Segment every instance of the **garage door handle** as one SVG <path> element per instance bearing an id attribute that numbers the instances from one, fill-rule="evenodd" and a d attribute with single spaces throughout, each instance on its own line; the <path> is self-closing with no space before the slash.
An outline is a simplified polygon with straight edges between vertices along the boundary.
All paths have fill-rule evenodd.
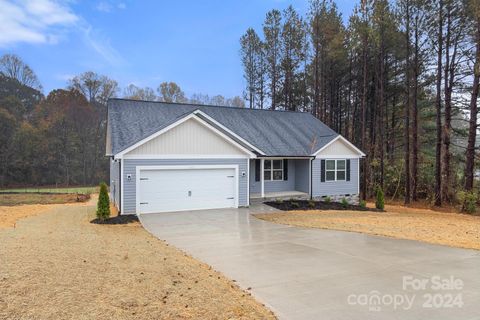
<path id="1" fill-rule="evenodd" d="M 234 199 L 234 197 L 230 197 L 226 199 L 229 199 L 227 200 Z"/>
<path id="2" fill-rule="evenodd" d="M 140 205 L 144 205 L 149 203 L 148 202 L 140 202 Z"/>
<path id="3" fill-rule="evenodd" d="M 233 174 L 232 176 L 226 176 L 229 178 L 234 178 Z"/>
<path id="4" fill-rule="evenodd" d="M 140 178 L 140 180 L 150 180 L 147 178 Z"/>

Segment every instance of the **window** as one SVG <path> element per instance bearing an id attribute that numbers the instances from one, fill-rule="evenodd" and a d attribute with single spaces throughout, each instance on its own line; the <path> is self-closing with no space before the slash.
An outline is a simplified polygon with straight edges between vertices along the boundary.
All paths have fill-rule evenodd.
<path id="1" fill-rule="evenodd" d="M 346 179 L 346 160 L 326 160 L 325 177 L 327 182 L 328 181 L 345 181 Z"/>
<path id="2" fill-rule="evenodd" d="M 269 181 L 273 180 L 276 181 L 283 180 L 283 160 L 264 160 L 264 180 L 268 180 Z"/>

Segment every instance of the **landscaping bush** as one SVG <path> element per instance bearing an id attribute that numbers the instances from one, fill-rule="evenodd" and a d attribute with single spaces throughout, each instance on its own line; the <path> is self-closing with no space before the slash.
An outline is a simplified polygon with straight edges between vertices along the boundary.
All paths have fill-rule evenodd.
<path id="1" fill-rule="evenodd" d="M 96 215 L 99 220 L 103 221 L 110 217 L 110 204 L 108 192 L 106 184 L 102 182 L 100 185 L 100 191 L 97 206 L 97 210 Z"/>
<path id="2" fill-rule="evenodd" d="M 344 197 L 343 199 L 342 197 L 341 203 L 342 207 L 346 208 L 349 204 L 348 200 Z"/>
<path id="3" fill-rule="evenodd" d="M 359 205 L 360 207 L 365 208 L 366 208 L 366 201 L 364 200 L 360 200 Z"/>
<path id="4" fill-rule="evenodd" d="M 462 204 L 462 211 L 467 213 L 472 214 L 476 212 L 476 206 L 478 198 L 476 193 L 474 192 L 461 191 L 457 194 L 459 199 Z"/>
<path id="5" fill-rule="evenodd" d="M 308 207 L 311 208 L 315 208 L 316 204 L 316 202 L 312 200 L 309 200 L 308 203 Z"/>
<path id="6" fill-rule="evenodd" d="M 300 204 L 297 202 L 293 201 L 290 203 L 293 208 L 300 208 Z"/>
<path id="7" fill-rule="evenodd" d="M 328 196 L 326 196 L 323 200 L 324 202 L 328 204 L 329 203 L 331 202 L 331 198 Z"/>
<path id="8" fill-rule="evenodd" d="M 379 187 L 377 187 L 376 190 L 375 195 L 376 193 L 376 198 L 375 205 L 377 209 L 384 210 L 384 194 L 381 188 Z"/>

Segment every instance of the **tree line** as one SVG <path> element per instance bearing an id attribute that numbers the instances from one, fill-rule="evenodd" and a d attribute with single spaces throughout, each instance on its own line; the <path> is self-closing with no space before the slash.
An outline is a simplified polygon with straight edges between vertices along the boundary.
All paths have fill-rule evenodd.
<path id="1" fill-rule="evenodd" d="M 226 98 L 220 95 L 210 96 L 203 94 L 194 94 L 189 99 L 175 82 L 162 82 L 156 91 L 147 87 L 142 88 L 132 84 L 121 90 L 117 82 L 107 76 L 88 71 L 71 78 L 65 88 L 56 89 L 43 96 L 42 86 L 33 70 L 16 55 L 8 54 L 0 57 L 0 188 L 12 186 L 27 186 L 56 185 L 60 186 L 97 184 L 101 181 L 108 182 L 109 162 L 105 155 L 105 147 L 107 104 L 109 98 L 121 96 L 129 99 L 186 103 L 196 103 L 244 107 L 244 101 L 241 97 Z"/>
<path id="2" fill-rule="evenodd" d="M 240 39 L 240 53 L 245 82 L 244 96 L 250 108 L 275 109 L 309 112 L 360 147 L 368 155 L 362 163 L 361 185 L 363 197 L 371 197 L 376 188 L 381 188 L 389 196 L 403 199 L 406 204 L 419 199 L 426 199 L 437 205 L 456 200 L 460 190 L 477 195 L 475 180 L 477 153 L 477 108 L 480 72 L 480 0 L 396 0 L 360 0 L 346 22 L 332 0 L 310 0 L 307 14 L 303 17 L 291 5 L 282 11 L 274 9 L 267 13 L 261 29 L 248 28 Z"/>

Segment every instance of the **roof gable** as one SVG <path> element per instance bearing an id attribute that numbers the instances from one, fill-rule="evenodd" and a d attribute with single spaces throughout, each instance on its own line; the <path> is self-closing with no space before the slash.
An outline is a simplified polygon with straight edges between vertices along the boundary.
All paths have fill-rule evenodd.
<path id="1" fill-rule="evenodd" d="M 256 149 L 269 156 L 309 156 L 335 138 L 338 134 L 309 113 L 278 111 L 225 107 L 140 101 L 120 99 L 110 99 L 108 105 L 109 109 L 108 116 L 108 125 L 110 125 L 112 153 L 116 154 L 126 149 L 195 111 L 199 110 L 213 120 L 243 140 L 247 142 Z"/>
<path id="2" fill-rule="evenodd" d="M 342 157 L 346 158 L 351 157 L 362 157 L 366 155 L 359 149 L 342 136 L 338 134 L 338 136 L 315 153 L 316 156 L 324 158 L 334 157 Z"/>
<path id="3" fill-rule="evenodd" d="M 155 137 L 141 144 L 125 154 L 126 156 L 151 155 L 216 155 L 245 156 L 250 154 L 235 143 L 229 140 L 211 128 L 210 125 L 204 122 L 196 116 L 193 116 Z"/>

